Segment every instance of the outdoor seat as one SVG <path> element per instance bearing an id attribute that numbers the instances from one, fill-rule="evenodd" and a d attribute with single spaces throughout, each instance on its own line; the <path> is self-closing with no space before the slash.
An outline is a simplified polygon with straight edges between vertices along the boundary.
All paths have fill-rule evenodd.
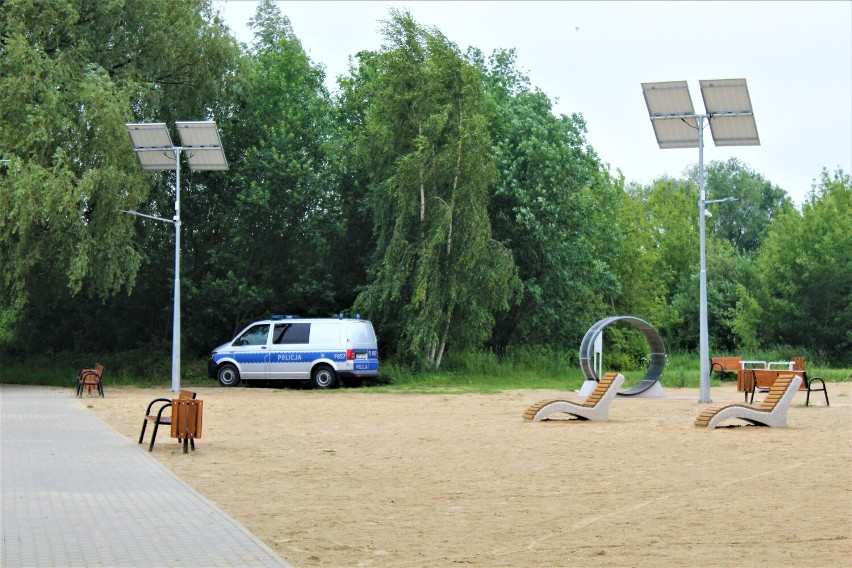
<path id="1" fill-rule="evenodd" d="M 138 444 L 142 444 L 147 425 L 151 421 L 154 425 L 149 448 L 149 452 L 153 450 L 154 445 L 158 430 L 160 425 L 172 425 L 172 416 L 171 412 L 172 404 L 172 399 L 162 398 L 156 398 L 150 402 L 146 410 Z M 188 390 L 181 390 L 178 399 L 180 400 L 196 398 L 196 393 Z M 165 409 L 170 409 L 169 414 L 164 414 Z M 156 410 L 152 410 L 156 404 L 160 404 Z"/>
<path id="2" fill-rule="evenodd" d="M 90 394 L 95 389 L 104 398 L 104 393 L 102 383 L 102 379 L 104 368 L 102 364 L 98 363 L 94 369 L 83 369 L 79 372 L 76 385 L 76 395 L 81 397 L 84 389 Z"/>
<path id="3" fill-rule="evenodd" d="M 711 359 L 710 374 L 717 373 L 722 381 L 726 380 L 728 375 L 735 375 L 735 379 L 742 368 L 742 357 L 716 357 Z"/>
<path id="4" fill-rule="evenodd" d="M 171 437 L 177 438 L 179 442 L 183 440 L 183 453 L 187 453 L 187 444 L 191 445 L 192 451 L 195 451 L 195 439 L 200 438 L 202 433 L 203 400 L 185 398 L 172 400 Z"/>
<path id="5" fill-rule="evenodd" d="M 809 378 L 805 370 L 805 361 L 804 357 L 793 357 L 793 370 L 802 371 L 802 374 L 807 392 L 805 406 L 809 406 L 810 396 L 811 392 L 823 392 L 825 398 L 826 406 L 830 406 L 825 382 L 822 378 L 818 377 Z M 818 380 L 819 386 L 814 385 Z"/>
<path id="6" fill-rule="evenodd" d="M 613 373 L 607 373 L 600 380 L 595 388 L 583 402 L 574 402 L 558 399 L 541 401 L 530 406 L 523 414 L 524 420 L 539 421 L 543 420 L 555 413 L 565 413 L 582 420 L 604 421 L 608 420 L 609 408 L 618 391 L 625 379 L 621 374 Z"/>
<path id="7" fill-rule="evenodd" d="M 772 385 L 765 399 L 757 406 L 744 405 L 737 404 L 707 409 L 696 418 L 694 425 L 702 427 L 716 428 L 720 423 L 730 418 L 741 419 L 754 425 L 776 427 L 786 427 L 788 409 L 802 381 L 802 377 L 791 374 L 785 374 L 779 376 Z"/>

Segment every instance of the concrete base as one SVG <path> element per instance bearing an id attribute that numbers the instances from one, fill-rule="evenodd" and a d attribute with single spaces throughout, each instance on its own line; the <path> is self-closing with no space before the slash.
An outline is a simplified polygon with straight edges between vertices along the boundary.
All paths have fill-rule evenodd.
<path id="1" fill-rule="evenodd" d="M 637 398 L 666 398 L 666 393 L 664 389 L 658 380 L 654 385 L 645 391 L 631 396 Z"/>
<path id="2" fill-rule="evenodd" d="M 579 395 L 585 397 L 589 396 L 593 390 L 597 387 L 598 383 L 597 381 L 587 379 L 584 383 L 581 388 L 578 392 Z"/>

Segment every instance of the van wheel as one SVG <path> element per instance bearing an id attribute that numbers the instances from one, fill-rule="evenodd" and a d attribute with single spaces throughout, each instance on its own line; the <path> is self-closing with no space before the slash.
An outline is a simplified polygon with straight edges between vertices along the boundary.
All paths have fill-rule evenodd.
<path id="1" fill-rule="evenodd" d="M 313 371 L 312 379 L 315 387 L 319 389 L 327 389 L 336 388 L 338 384 L 338 379 L 336 373 L 331 367 L 325 366 L 320 366 Z"/>
<path id="2" fill-rule="evenodd" d="M 220 385 L 224 387 L 230 387 L 237 386 L 240 382 L 239 373 L 234 365 L 228 363 L 221 366 L 217 372 L 217 379 Z"/>

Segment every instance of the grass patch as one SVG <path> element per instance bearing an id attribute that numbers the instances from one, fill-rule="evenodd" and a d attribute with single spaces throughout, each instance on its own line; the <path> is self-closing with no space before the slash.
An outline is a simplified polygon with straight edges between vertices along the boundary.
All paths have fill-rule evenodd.
<path id="1" fill-rule="evenodd" d="M 511 352 L 502 360 L 489 352 L 448 353 L 439 371 L 415 371 L 398 365 L 392 360 L 382 360 L 382 376 L 379 380 L 366 382 L 364 391 L 372 392 L 401 392 L 442 394 L 465 393 L 494 393 L 508 390 L 529 389 L 547 389 L 571 391 L 580 389 L 585 379 L 580 369 L 577 352 L 525 349 Z M 0 382 L 11 384 L 44 385 L 73 388 L 80 369 L 92 367 L 99 362 L 105 366 L 104 381 L 107 386 L 128 386 L 166 388 L 171 387 L 171 346 L 166 342 L 123 352 L 103 355 L 68 353 L 42 357 L 0 366 Z M 699 388 L 699 360 L 694 353 L 675 353 L 669 355 L 660 381 L 665 388 Z M 852 368 L 830 368 L 819 356 L 806 356 L 809 377 L 821 377 L 827 382 L 852 381 Z M 211 386 L 217 384 L 206 374 L 206 359 L 187 360 L 182 367 L 181 386 Z M 774 351 L 744 355 L 744 358 L 767 361 L 780 361 L 791 356 L 784 347 Z M 635 385 L 645 376 L 646 369 L 640 362 L 635 369 L 616 369 L 626 377 L 625 389 Z M 609 371 L 605 353 L 603 370 Z M 720 386 L 719 380 L 712 380 L 711 386 Z"/>

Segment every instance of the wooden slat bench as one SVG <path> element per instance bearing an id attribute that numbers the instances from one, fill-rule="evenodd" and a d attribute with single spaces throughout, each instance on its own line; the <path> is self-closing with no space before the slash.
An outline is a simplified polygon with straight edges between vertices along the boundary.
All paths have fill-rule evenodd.
<path id="1" fill-rule="evenodd" d="M 742 357 L 715 357 L 711 359 L 711 375 L 713 372 L 720 374 L 720 379 L 724 380 L 726 374 L 737 374 L 739 377 L 739 373 L 742 368 Z"/>

